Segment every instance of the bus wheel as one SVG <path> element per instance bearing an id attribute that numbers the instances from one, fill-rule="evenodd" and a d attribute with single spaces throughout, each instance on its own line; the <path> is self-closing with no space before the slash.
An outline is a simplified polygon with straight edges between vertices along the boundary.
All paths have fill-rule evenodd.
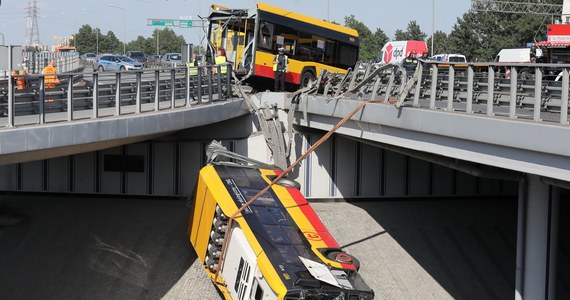
<path id="1" fill-rule="evenodd" d="M 352 256 L 344 252 L 340 251 L 332 251 L 326 254 L 327 258 L 328 258 L 337 262 L 345 264 L 350 264 L 354 265 L 357 271 L 358 271 L 360 267 L 360 263 L 359 260 Z"/>
<path id="2" fill-rule="evenodd" d="M 301 88 L 307 87 L 310 83 L 310 82 L 315 80 L 315 76 L 314 75 L 311 71 L 307 70 L 302 73 L 302 75 L 300 81 Z"/>

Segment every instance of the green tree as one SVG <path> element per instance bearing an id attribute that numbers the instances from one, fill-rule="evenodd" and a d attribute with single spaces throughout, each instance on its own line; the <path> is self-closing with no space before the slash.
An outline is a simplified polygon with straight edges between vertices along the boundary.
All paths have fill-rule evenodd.
<path id="1" fill-rule="evenodd" d="M 451 53 L 453 48 L 451 46 L 448 36 L 445 32 L 441 31 L 436 31 L 434 34 L 434 47 L 432 55 L 443 53 Z M 426 40 L 427 44 L 431 52 L 431 42 L 432 38 L 431 36 Z"/>
<path id="2" fill-rule="evenodd" d="M 399 29 L 395 31 L 395 40 L 399 41 L 400 40 L 415 40 L 424 41 L 427 36 L 421 29 L 420 27 L 415 20 L 408 22 L 407 30 L 405 32 Z"/>
<path id="3" fill-rule="evenodd" d="M 95 53 L 97 49 L 97 38 L 96 34 L 97 34 L 96 30 L 89 25 L 84 25 L 79 29 L 78 33 L 74 34 L 75 39 L 75 43 L 77 50 L 81 53 L 91 52 Z"/>
<path id="4" fill-rule="evenodd" d="M 382 46 L 389 40 L 385 33 L 378 27 L 374 33 L 363 23 L 357 20 L 354 15 L 350 15 L 352 16 L 345 17 L 345 26 L 355 29 L 359 34 L 360 45 L 359 56 L 360 60 L 364 61 L 368 61 L 377 59 L 380 53 Z"/>
<path id="5" fill-rule="evenodd" d="M 147 55 L 156 53 L 156 45 L 154 41 L 150 38 L 146 38 L 142 36 L 138 36 L 136 40 L 128 42 L 127 47 L 126 45 L 127 50 L 137 50 L 142 51 Z"/>
<path id="6" fill-rule="evenodd" d="M 497 53 L 504 48 L 515 48 L 526 47 L 527 43 L 541 40 L 546 31 L 546 25 L 549 19 L 542 16 L 527 14 L 499 13 L 491 13 L 474 9 L 468 12 L 458 19 L 449 36 L 449 46 L 453 52 L 461 53 L 467 56 L 469 60 L 473 60 L 488 61 L 493 60 Z M 548 3 L 559 4 L 558 0 L 554 1 L 543 1 Z"/>
<path id="7" fill-rule="evenodd" d="M 156 35 L 159 34 L 159 51 L 161 55 L 166 53 L 173 52 L 180 52 L 182 45 L 186 44 L 184 37 L 181 35 L 176 35 L 174 31 L 168 28 L 165 28 L 161 30 L 158 29 L 154 30 L 151 40 L 154 42 L 156 41 Z M 156 50 L 153 51 L 156 52 Z"/>

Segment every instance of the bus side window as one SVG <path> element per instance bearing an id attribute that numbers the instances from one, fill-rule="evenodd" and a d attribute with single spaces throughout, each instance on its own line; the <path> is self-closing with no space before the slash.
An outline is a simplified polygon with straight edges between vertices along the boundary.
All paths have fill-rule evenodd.
<path id="1" fill-rule="evenodd" d="M 263 22 L 260 27 L 260 35 L 258 45 L 259 43 L 259 47 L 268 50 L 274 50 L 272 49 L 273 39 L 273 24 L 265 22 Z"/>
<path id="2" fill-rule="evenodd" d="M 263 290 L 259 284 L 258 280 L 256 279 L 255 278 L 251 291 L 250 300 L 261 300 L 263 297 Z"/>

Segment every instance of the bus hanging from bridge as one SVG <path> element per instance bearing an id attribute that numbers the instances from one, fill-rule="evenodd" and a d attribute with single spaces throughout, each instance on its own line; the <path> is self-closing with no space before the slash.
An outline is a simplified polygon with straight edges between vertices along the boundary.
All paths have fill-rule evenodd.
<path id="1" fill-rule="evenodd" d="M 207 55 L 212 62 L 215 48 L 225 48 L 227 60 L 233 62 L 235 73 L 246 79 L 259 77 L 274 79 L 273 62 L 278 48 L 283 47 L 288 58 L 289 64 L 289 71 L 285 77 L 285 82 L 296 85 L 305 86 L 321 74 L 321 71 L 325 69 L 333 73 L 337 72 L 341 74 L 354 67 L 358 59 L 359 45 L 359 36 L 356 30 L 346 27 L 262 3 L 258 3 L 256 9 L 232 9 L 213 4 L 208 18 L 209 22 L 208 38 L 209 44 Z"/>

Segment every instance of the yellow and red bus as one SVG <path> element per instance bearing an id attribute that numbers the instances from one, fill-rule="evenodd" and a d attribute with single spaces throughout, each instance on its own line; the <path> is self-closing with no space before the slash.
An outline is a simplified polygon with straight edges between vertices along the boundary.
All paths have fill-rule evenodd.
<path id="1" fill-rule="evenodd" d="M 209 20 L 208 36 L 210 57 L 214 48 L 221 47 L 226 50 L 227 60 L 234 63 L 235 72 L 239 76 L 274 78 L 273 61 L 279 47 L 284 47 L 289 63 L 289 71 L 286 75 L 285 79 L 287 83 L 304 86 L 321 74 L 323 69 L 342 74 L 349 68 L 353 68 L 358 60 L 359 46 L 359 39 L 358 32 L 353 29 L 262 3 L 257 3 L 256 9 L 232 9 L 212 4 Z"/>
<path id="2" fill-rule="evenodd" d="M 285 179 L 272 186 L 266 193 L 247 206 L 229 223 L 227 217 L 233 215 L 280 174 L 281 170 L 258 162 L 245 164 L 238 162 L 230 163 L 219 158 L 223 155 L 213 154 L 216 158 L 201 169 L 190 211 L 188 232 L 190 240 L 204 269 L 225 299 L 255 300 L 264 299 L 335 299 L 368 300 L 374 298 L 374 293 L 368 286 L 358 272 L 359 264 L 358 260 L 342 250 L 293 182 Z"/>

